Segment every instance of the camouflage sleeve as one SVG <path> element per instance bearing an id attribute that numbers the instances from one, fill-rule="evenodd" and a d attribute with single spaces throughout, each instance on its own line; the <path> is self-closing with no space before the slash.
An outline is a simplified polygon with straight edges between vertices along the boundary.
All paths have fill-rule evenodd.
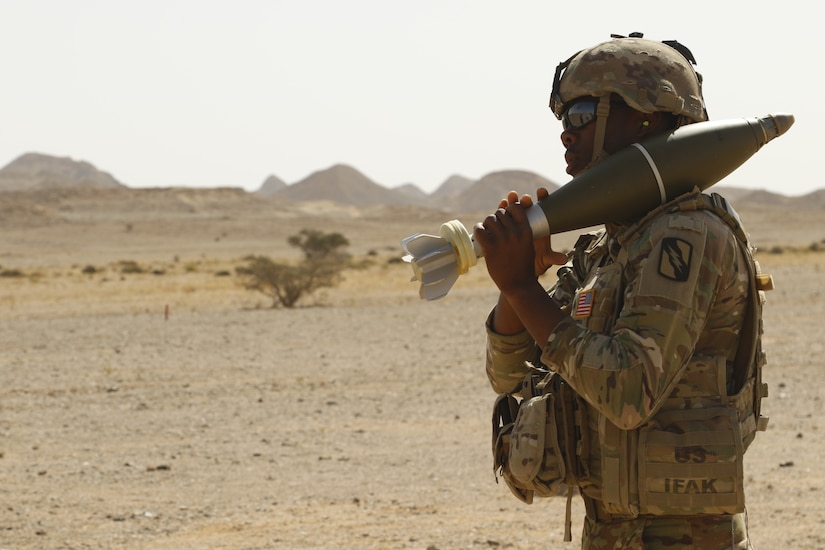
<path id="1" fill-rule="evenodd" d="M 735 238 L 721 220 L 705 212 L 692 212 L 659 217 L 634 240 L 624 244 L 628 253 L 626 268 L 612 270 L 621 281 L 615 283 L 616 321 L 598 331 L 589 326 L 588 319 L 567 318 L 557 326 L 543 349 L 542 362 L 562 375 L 579 394 L 622 430 L 635 428 L 653 416 L 679 379 L 685 365 L 693 353 L 712 308 L 721 277 L 731 278 L 725 271 L 738 256 Z M 594 310 L 600 307 L 599 294 L 610 295 L 607 290 L 599 288 L 599 275 L 597 271 L 593 290 Z"/>
<path id="2" fill-rule="evenodd" d="M 520 384 L 524 378 L 531 370 L 529 363 L 537 358 L 537 348 L 535 342 L 526 330 L 514 335 L 502 335 L 492 331 L 492 311 L 486 322 L 487 340 L 485 369 L 493 390 L 497 393 L 509 393 L 518 389 Z"/>

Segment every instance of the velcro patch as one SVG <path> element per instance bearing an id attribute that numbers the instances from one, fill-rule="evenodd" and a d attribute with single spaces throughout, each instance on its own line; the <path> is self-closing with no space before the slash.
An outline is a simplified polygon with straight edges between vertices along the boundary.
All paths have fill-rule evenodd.
<path id="1" fill-rule="evenodd" d="M 576 300 L 576 307 L 572 317 L 579 318 L 586 318 L 590 316 L 593 310 L 595 290 L 593 289 L 581 291 Z"/>
<path id="2" fill-rule="evenodd" d="M 690 268 L 693 248 L 691 244 L 681 239 L 672 237 L 663 238 L 661 245 L 658 273 L 664 277 L 679 282 L 684 282 L 688 280 L 690 273 Z"/>

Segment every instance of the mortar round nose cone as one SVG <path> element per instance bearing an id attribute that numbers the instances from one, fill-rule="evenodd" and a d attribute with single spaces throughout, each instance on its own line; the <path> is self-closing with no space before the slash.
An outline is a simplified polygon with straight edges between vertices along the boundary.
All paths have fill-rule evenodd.
<path id="1" fill-rule="evenodd" d="M 795 118 L 792 114 L 784 113 L 771 115 L 775 122 L 777 130 L 777 136 L 783 135 L 795 122 Z"/>

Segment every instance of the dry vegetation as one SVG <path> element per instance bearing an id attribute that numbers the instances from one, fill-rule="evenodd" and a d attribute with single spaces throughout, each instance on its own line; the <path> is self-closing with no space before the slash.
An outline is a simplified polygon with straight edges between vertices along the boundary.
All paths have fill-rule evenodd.
<path id="1" fill-rule="evenodd" d="M 306 548 L 425 549 L 561 547 L 563 500 L 522 505 L 493 479 L 489 448 L 489 417 L 493 396 L 483 374 L 483 319 L 496 297 L 481 265 L 462 277 L 453 292 L 440 302 L 420 302 L 407 265 L 398 263 L 400 238 L 417 231 L 435 232 L 445 214 L 404 209 L 343 211 L 330 206 L 330 217 L 303 220 L 346 235 L 362 268 L 345 271 L 345 281 L 294 310 L 270 309 L 270 299 L 242 289 L 233 273 L 247 253 L 290 258 L 285 238 L 298 228 L 275 214 L 247 220 L 232 216 L 185 221 L 171 217 L 151 223 L 119 219 L 5 226 L 0 246 L 0 341 L 0 549 L 125 548 Z M 823 399 L 820 384 L 825 256 L 815 245 L 825 235 L 819 215 L 779 216 L 767 209 L 741 214 L 761 245 L 760 262 L 777 280 L 766 310 L 769 397 L 763 405 L 772 422 L 745 457 L 750 525 L 755 548 L 824 548 Z M 560 249 L 573 238 L 559 236 Z"/>

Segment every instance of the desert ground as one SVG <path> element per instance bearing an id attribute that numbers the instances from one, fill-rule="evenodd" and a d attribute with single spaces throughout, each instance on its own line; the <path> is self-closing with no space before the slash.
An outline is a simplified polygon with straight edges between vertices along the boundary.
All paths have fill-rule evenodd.
<path id="1" fill-rule="evenodd" d="M 483 371 L 483 321 L 497 295 L 482 266 L 474 267 L 442 301 L 421 302 L 408 265 L 398 263 L 400 239 L 415 232 L 437 233 L 445 212 L 399 208 L 354 208 L 321 203 L 310 206 L 273 202 L 250 209 L 234 197 L 171 191 L 121 200 L 87 193 L 46 202 L 15 195 L 0 202 L 0 410 L 0 549 L 355 549 L 576 548 L 583 508 L 574 503 L 574 543 L 563 544 L 564 499 L 544 499 L 524 506 L 494 477 L 490 452 L 490 413 L 494 397 Z M 746 454 L 747 509 L 754 548 L 825 548 L 825 452 L 822 372 L 825 252 L 815 250 L 825 237 L 822 209 L 790 211 L 768 204 L 739 211 L 757 245 L 763 270 L 772 274 L 778 288 L 767 295 L 764 344 L 770 361 L 763 375 L 771 388 L 762 408 L 771 421 Z M 340 286 L 320 291 L 294 309 L 272 308 L 269 297 L 243 289 L 233 271 L 249 253 L 294 260 L 285 238 L 305 227 L 343 233 L 362 268 L 347 270 Z M 140 273 L 123 273 L 126 263 L 141 266 Z M 562 249 L 573 237 L 562 234 L 555 243 Z"/>

